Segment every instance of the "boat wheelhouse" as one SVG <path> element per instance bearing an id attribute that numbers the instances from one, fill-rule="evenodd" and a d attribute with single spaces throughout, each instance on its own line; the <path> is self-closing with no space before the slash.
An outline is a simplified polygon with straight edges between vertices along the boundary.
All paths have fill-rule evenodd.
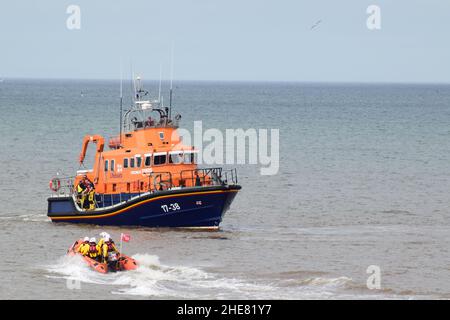
<path id="1" fill-rule="evenodd" d="M 129 110 L 120 113 L 120 134 L 110 138 L 105 146 L 105 139 L 98 135 L 88 135 L 84 138 L 79 159 L 80 166 L 84 164 L 88 145 L 92 143 L 97 145 L 92 169 L 77 171 L 76 177 L 54 178 L 50 183 L 53 194 L 48 199 L 48 215 L 53 222 L 63 222 L 126 226 L 214 228 L 218 227 L 235 196 L 241 188 L 237 183 L 236 169 L 226 170 L 222 168 L 198 168 L 197 161 L 198 151 L 192 146 L 184 145 L 177 131 L 181 115 L 171 117 L 171 101 L 168 107 L 164 106 L 161 98 L 154 100 L 146 99 L 149 93 L 143 89 L 139 77 L 134 83 L 134 102 Z M 82 205 L 80 192 L 77 188 L 84 176 L 93 184 L 91 205 L 88 210 Z"/>

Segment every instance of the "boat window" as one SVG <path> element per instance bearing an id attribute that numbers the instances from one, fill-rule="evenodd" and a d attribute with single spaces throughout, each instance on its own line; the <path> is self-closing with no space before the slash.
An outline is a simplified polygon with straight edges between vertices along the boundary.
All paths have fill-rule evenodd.
<path id="1" fill-rule="evenodd" d="M 105 160 L 104 167 L 104 171 L 108 171 L 109 165 L 109 160 Z"/>
<path id="2" fill-rule="evenodd" d="M 184 160 L 183 158 L 184 163 L 189 164 L 193 164 L 197 163 L 197 153 L 191 152 L 186 152 L 184 155 Z"/>
<path id="3" fill-rule="evenodd" d="M 142 161 L 142 157 L 137 157 L 136 160 L 136 167 L 139 168 L 141 167 Z"/>
<path id="4" fill-rule="evenodd" d="M 130 167 L 133 168 L 135 167 L 135 158 L 130 158 Z"/>
<path id="5" fill-rule="evenodd" d="M 183 158 L 183 162 L 186 164 L 188 164 L 192 163 L 192 158 L 191 160 L 192 154 L 190 153 L 185 153 Z"/>
<path id="6" fill-rule="evenodd" d="M 111 160 L 111 164 L 110 171 L 114 172 L 115 164 L 115 160 Z"/>
<path id="7" fill-rule="evenodd" d="M 128 168 L 128 164 L 129 162 L 128 158 L 124 158 L 123 166 L 124 168 Z"/>
<path id="8" fill-rule="evenodd" d="M 179 153 L 171 153 L 169 157 L 169 163 L 178 164 L 182 163 L 183 161 L 183 153 L 181 152 Z"/>
<path id="9" fill-rule="evenodd" d="M 164 140 L 164 132 L 159 132 L 159 136 L 161 140 Z"/>
<path id="10" fill-rule="evenodd" d="M 154 165 L 162 165 L 166 163 L 166 156 L 167 158 L 166 154 L 162 155 L 158 155 L 154 156 Z"/>
<path id="11" fill-rule="evenodd" d="M 145 159 L 145 166 L 148 167 L 151 165 L 151 156 L 146 156 Z"/>

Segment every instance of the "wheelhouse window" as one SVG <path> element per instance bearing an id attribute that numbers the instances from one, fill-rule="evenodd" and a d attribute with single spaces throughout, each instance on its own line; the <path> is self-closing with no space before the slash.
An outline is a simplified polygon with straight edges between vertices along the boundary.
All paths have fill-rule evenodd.
<path id="1" fill-rule="evenodd" d="M 156 165 L 161 165 L 166 164 L 167 158 L 167 154 L 165 153 L 163 154 L 154 154 L 153 164 Z"/>
<path id="2" fill-rule="evenodd" d="M 135 158 L 130 158 L 130 167 L 133 168 L 135 167 Z"/>
<path id="3" fill-rule="evenodd" d="M 104 170 L 105 172 L 108 171 L 109 165 L 109 160 L 105 160 L 104 165 Z"/>
<path id="4" fill-rule="evenodd" d="M 128 158 L 124 158 L 123 166 L 124 168 L 128 168 L 129 164 L 129 159 Z"/>
<path id="5" fill-rule="evenodd" d="M 136 167 L 139 168 L 141 167 L 142 163 L 142 158 L 139 154 L 139 156 L 136 156 Z"/>
<path id="6" fill-rule="evenodd" d="M 115 166 L 115 160 L 111 160 L 111 164 L 110 171 L 113 172 L 114 172 Z"/>
<path id="7" fill-rule="evenodd" d="M 147 167 L 151 166 L 151 155 L 145 155 L 145 166 Z"/>
<path id="8" fill-rule="evenodd" d="M 183 152 L 171 152 L 169 155 L 169 163 L 174 164 L 179 164 L 183 162 Z"/>
<path id="9" fill-rule="evenodd" d="M 183 162 L 186 164 L 193 164 L 197 163 L 197 153 L 195 152 L 187 151 L 189 152 L 185 152 L 183 158 Z"/>
<path id="10" fill-rule="evenodd" d="M 193 154 L 189 153 L 185 153 L 183 157 L 183 162 L 186 164 L 191 164 L 192 162 L 191 155 Z"/>

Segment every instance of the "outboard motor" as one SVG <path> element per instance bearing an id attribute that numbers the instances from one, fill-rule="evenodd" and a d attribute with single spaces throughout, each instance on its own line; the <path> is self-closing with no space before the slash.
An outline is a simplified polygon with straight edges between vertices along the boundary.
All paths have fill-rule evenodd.
<path id="1" fill-rule="evenodd" d="M 112 272 L 120 271 L 120 268 L 119 261 L 117 253 L 113 252 L 112 252 L 108 254 L 108 269 L 111 273 Z"/>

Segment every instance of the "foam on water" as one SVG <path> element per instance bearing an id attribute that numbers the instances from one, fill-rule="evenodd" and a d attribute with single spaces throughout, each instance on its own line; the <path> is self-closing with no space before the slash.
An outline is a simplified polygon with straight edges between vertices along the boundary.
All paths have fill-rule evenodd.
<path id="1" fill-rule="evenodd" d="M 0 220 L 23 221 L 36 222 L 51 222 L 51 220 L 44 214 L 21 214 L 19 215 L 8 215 L 0 216 Z"/>
<path id="2" fill-rule="evenodd" d="M 288 284 L 282 281 L 268 281 L 258 280 L 252 281 L 235 278 L 227 278 L 206 272 L 198 268 L 187 266 L 170 266 L 161 263 L 158 256 L 146 254 L 137 254 L 132 257 L 137 260 L 139 265 L 138 269 L 132 271 L 106 274 L 101 274 L 91 270 L 79 256 L 65 256 L 59 259 L 55 265 L 47 266 L 46 270 L 51 273 L 47 278 L 58 278 L 67 279 L 104 286 L 112 286 L 110 293 L 116 295 L 124 295 L 154 298 L 203 299 L 287 299 L 358 298 L 374 298 L 365 294 L 357 295 L 344 292 L 352 284 L 352 279 L 347 277 L 328 278 L 320 277 L 303 279 L 295 283 Z"/>
<path id="3" fill-rule="evenodd" d="M 98 273 L 89 268 L 89 267 L 83 260 L 80 256 L 64 256 L 59 259 L 56 264 L 44 267 L 46 270 L 52 274 L 50 275 L 46 275 L 47 277 L 52 278 L 58 278 L 76 280 L 87 283 L 104 284 L 108 283 L 99 276 L 102 275 Z"/>
<path id="4" fill-rule="evenodd" d="M 145 254 L 137 254 L 132 257 L 138 262 L 139 266 L 137 270 L 130 272 L 121 273 L 113 282 L 113 284 L 127 286 L 111 292 L 114 294 L 137 295 L 139 296 L 160 297 L 187 298 L 196 298 L 196 295 L 188 290 L 180 290 L 180 288 L 189 288 L 191 283 L 212 277 L 202 270 L 193 267 L 179 266 L 169 266 L 160 263 L 158 256 Z"/>
<path id="5" fill-rule="evenodd" d="M 25 215 L 21 215 L 18 217 L 24 221 L 37 222 L 51 222 L 51 221 L 46 214 L 27 214 Z"/>
<path id="6" fill-rule="evenodd" d="M 304 285 L 321 286 L 345 286 L 353 281 L 351 280 L 353 279 L 346 277 L 330 278 L 326 278 L 319 277 L 315 278 L 311 278 L 303 280 Z"/>
<path id="7" fill-rule="evenodd" d="M 46 277 L 69 279 L 87 283 L 91 283 L 101 285 L 109 285 L 117 287 L 110 292 L 113 294 L 120 294 L 161 297 L 176 297 L 180 298 L 189 297 L 195 298 L 195 295 L 190 295 L 183 291 L 179 292 L 176 288 L 187 285 L 191 281 L 208 278 L 210 276 L 201 270 L 195 268 L 182 266 L 177 267 L 167 266 L 160 263 L 158 256 L 145 254 L 138 254 L 132 257 L 137 260 L 139 265 L 138 269 L 131 271 L 106 274 L 101 274 L 90 269 L 82 259 L 78 256 L 73 257 L 65 256 L 59 259 L 55 265 L 47 266 L 46 270 L 52 274 Z"/>

